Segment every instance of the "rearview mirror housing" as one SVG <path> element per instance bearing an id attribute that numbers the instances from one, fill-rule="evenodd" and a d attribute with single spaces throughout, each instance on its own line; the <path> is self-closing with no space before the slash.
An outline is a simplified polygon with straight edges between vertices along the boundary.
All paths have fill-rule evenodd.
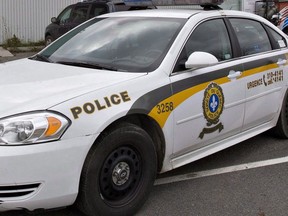
<path id="1" fill-rule="evenodd" d="M 198 51 L 194 52 L 189 56 L 187 61 L 185 63 L 185 67 L 188 69 L 204 67 L 213 65 L 219 62 L 217 58 L 213 55 L 209 53 L 205 52 Z"/>
<path id="2" fill-rule="evenodd" d="M 57 23 L 57 18 L 56 17 L 52 17 L 51 20 L 52 23 Z"/>

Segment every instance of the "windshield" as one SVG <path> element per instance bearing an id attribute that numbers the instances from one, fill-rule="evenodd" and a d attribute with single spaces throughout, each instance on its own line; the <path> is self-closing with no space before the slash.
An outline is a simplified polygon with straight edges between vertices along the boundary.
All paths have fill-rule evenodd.
<path id="1" fill-rule="evenodd" d="M 154 70 L 159 66 L 166 54 L 178 32 L 179 32 L 185 21 L 184 19 L 162 18 L 151 18 L 143 17 L 139 18 L 133 17 L 101 18 L 93 19 L 86 23 L 71 31 L 59 40 L 52 44 L 39 54 L 47 59 L 51 62 L 86 67 L 93 67 L 101 69 L 110 69 L 118 71 L 141 72 L 150 72 Z"/>

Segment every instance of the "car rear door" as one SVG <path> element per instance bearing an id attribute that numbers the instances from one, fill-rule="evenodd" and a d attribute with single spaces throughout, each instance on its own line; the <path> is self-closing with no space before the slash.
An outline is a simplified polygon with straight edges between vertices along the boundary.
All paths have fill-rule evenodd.
<path id="1" fill-rule="evenodd" d="M 234 52 L 231 45 L 233 40 L 229 36 L 224 19 L 220 18 L 206 21 L 200 24 L 191 34 L 181 53 L 171 78 L 173 97 L 175 98 L 174 107 L 174 157 L 185 162 L 185 157 L 181 156 L 202 148 L 212 143 L 216 143 L 221 140 L 239 133 L 241 131 L 244 117 L 245 99 L 245 83 L 242 77 L 243 66 L 241 60 L 233 60 Z M 187 70 L 181 67 L 189 55 L 197 51 L 206 52 L 212 54 L 218 59 L 219 63 L 215 65 Z M 181 161 L 177 161 L 176 164 L 181 164 Z"/>
<path id="2" fill-rule="evenodd" d="M 230 22 L 236 34 L 241 48 L 242 56 L 242 60 L 244 68 L 243 75 L 245 82 L 246 99 L 245 110 L 244 125 L 243 130 L 247 130 L 253 127 L 259 126 L 270 122 L 277 114 L 279 110 L 283 95 L 285 90 L 284 77 L 287 73 L 286 58 L 287 48 L 286 40 L 279 34 L 271 28 L 257 21 L 249 19 L 229 18 Z"/>

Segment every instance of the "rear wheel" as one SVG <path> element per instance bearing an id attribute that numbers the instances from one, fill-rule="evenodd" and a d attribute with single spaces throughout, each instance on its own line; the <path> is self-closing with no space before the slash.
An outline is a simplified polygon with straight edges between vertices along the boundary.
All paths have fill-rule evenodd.
<path id="1" fill-rule="evenodd" d="M 96 145 L 92 148 L 88 155 L 83 168 L 77 204 L 81 211 L 88 215 L 133 215 L 140 208 L 147 198 L 152 187 L 156 175 L 157 163 L 156 154 L 152 140 L 146 132 L 138 126 L 130 124 L 124 124 L 109 133 Z"/>
<path id="2" fill-rule="evenodd" d="M 271 131 L 276 137 L 286 139 L 288 138 L 288 91 L 287 91 L 284 98 L 280 114 L 277 124 Z"/>

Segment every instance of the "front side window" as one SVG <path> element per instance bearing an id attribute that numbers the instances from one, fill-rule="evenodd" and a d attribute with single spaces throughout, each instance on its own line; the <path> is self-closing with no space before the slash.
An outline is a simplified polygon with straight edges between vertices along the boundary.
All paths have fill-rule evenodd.
<path id="1" fill-rule="evenodd" d="M 232 52 L 231 45 L 229 37 L 224 21 L 221 19 L 215 19 L 211 20 L 205 22 L 201 24 L 193 31 L 179 57 L 178 62 L 175 68 L 174 67 L 174 72 L 178 71 L 185 70 L 183 62 L 184 63 L 192 53 L 197 51 L 206 52 L 211 54 L 215 56 L 219 61 L 223 61 L 228 60 L 232 58 Z"/>
<path id="2" fill-rule="evenodd" d="M 96 18 L 82 25 L 70 32 L 47 48 L 41 54 L 52 61 L 58 63 L 81 63 L 104 66 L 108 66 L 113 69 L 121 71 L 148 72 L 155 70 L 160 64 L 165 56 L 179 31 L 186 21 L 185 19 L 165 18 L 144 18 L 130 17 L 119 17 L 117 18 Z"/>
<path id="3" fill-rule="evenodd" d="M 272 50 L 272 48 L 267 34 L 265 30 L 261 24 L 259 22 L 247 19 L 243 19 L 232 18 L 230 21 L 238 39 L 241 48 L 242 54 L 242 55 L 246 56 L 247 55 L 255 54 Z"/>
<path id="4" fill-rule="evenodd" d="M 60 24 L 63 24 L 68 22 L 71 15 L 72 7 L 68 7 L 62 12 L 61 13 L 58 17 L 57 19 L 58 19 Z"/>
<path id="5" fill-rule="evenodd" d="M 208 52 L 216 57 L 220 61 L 226 60 L 232 58 L 232 54 L 230 42 L 228 34 L 224 23 L 222 19 L 213 20 L 207 21 L 198 26 L 192 34 L 189 39 L 185 47 L 188 57 L 192 53 L 196 51 Z"/>
<path id="6" fill-rule="evenodd" d="M 232 58 L 232 54 L 230 42 L 226 27 L 222 19 L 217 19 L 213 20 L 207 21 L 199 25 L 192 34 L 189 39 L 185 47 L 185 49 L 187 56 L 196 51 L 208 52 L 216 57 L 220 61 L 227 60 Z"/>

